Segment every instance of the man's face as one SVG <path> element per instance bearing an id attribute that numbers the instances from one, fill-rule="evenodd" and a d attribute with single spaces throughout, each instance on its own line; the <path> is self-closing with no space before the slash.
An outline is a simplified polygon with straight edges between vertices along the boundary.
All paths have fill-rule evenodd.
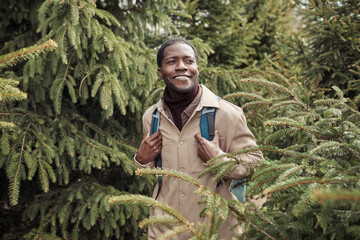
<path id="1" fill-rule="evenodd" d="M 164 52 L 164 56 L 162 60 L 162 64 L 158 71 L 159 76 L 162 77 L 170 92 L 174 97 L 188 93 L 194 86 L 198 78 L 199 72 L 199 68 L 197 64 L 194 52 L 192 48 L 186 44 L 180 43 L 176 43 L 165 48 Z"/>

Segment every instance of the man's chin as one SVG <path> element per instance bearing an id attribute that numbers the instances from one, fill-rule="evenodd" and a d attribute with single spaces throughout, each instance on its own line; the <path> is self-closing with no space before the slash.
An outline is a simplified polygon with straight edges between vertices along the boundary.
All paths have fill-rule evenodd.
<path id="1" fill-rule="evenodd" d="M 172 90 L 176 93 L 184 95 L 188 93 L 192 90 L 194 86 L 189 86 L 187 87 L 182 87 L 184 88 L 178 87 L 177 87 Z"/>
<path id="2" fill-rule="evenodd" d="M 170 84 L 167 84 L 168 88 L 172 90 L 171 91 L 177 94 L 184 95 L 190 92 L 194 87 L 196 85 L 195 82 L 190 82 L 184 83 L 177 82 L 176 84 L 173 82 L 167 82 Z"/>

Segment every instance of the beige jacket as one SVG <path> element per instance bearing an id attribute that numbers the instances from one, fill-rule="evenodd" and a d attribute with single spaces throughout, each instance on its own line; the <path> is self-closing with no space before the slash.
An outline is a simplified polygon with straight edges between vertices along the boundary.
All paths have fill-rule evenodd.
<path id="1" fill-rule="evenodd" d="M 164 104 L 162 100 L 148 109 L 143 116 L 143 132 L 145 136 L 149 133 L 152 114 L 156 108 L 161 114 L 159 128 L 163 139 L 161 155 L 163 168 L 172 169 L 185 173 L 195 178 L 207 168 L 202 161 L 197 155 L 197 142 L 195 138 L 196 134 L 200 133 L 200 123 L 201 111 L 203 107 L 216 107 L 215 129 L 218 130 L 220 146 L 221 150 L 218 154 L 230 153 L 235 152 L 243 148 L 256 145 L 254 137 L 248 128 L 244 114 L 241 108 L 221 99 L 219 101 L 216 95 L 203 85 L 199 85 L 201 97 L 200 102 L 180 133 L 180 131 L 171 120 L 171 116 L 167 116 L 164 110 Z M 157 200 L 166 203 L 174 208 L 192 223 L 205 222 L 208 220 L 199 217 L 200 212 L 204 206 L 198 204 L 202 197 L 194 193 L 195 188 L 187 183 L 179 180 L 164 178 L 161 190 Z M 239 164 L 231 173 L 227 175 L 227 180 L 217 187 L 212 181 L 213 176 L 208 175 L 198 179 L 200 183 L 206 186 L 227 200 L 236 199 L 230 192 L 231 179 L 242 179 L 248 177 L 249 173 L 249 169 Z M 220 239 L 229 239 L 241 230 L 239 227 L 231 231 L 227 228 L 236 223 L 235 219 L 228 218 L 220 230 Z M 245 161 L 255 163 L 259 162 L 262 158 L 261 152 L 257 152 L 252 154 L 245 154 L 238 157 Z M 168 230 L 164 227 L 151 227 L 149 230 L 149 239 L 155 239 Z M 154 161 L 144 165 L 140 164 L 135 160 L 136 167 L 154 167 Z M 157 209 L 151 209 L 151 215 L 159 215 L 163 214 L 161 210 Z M 182 234 L 176 239 L 187 239 L 192 235 L 186 234 Z M 153 197 L 155 197 L 158 191 L 156 186 L 154 190 Z M 219 161 L 228 161 L 227 157 L 223 157 Z"/>

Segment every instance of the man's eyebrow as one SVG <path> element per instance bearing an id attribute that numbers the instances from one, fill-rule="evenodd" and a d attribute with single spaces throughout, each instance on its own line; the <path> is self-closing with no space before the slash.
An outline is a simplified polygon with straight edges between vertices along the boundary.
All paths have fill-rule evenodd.
<path id="1" fill-rule="evenodd" d="M 165 60 L 169 59 L 180 58 L 177 56 L 172 56 L 165 58 Z M 195 57 L 191 56 L 186 56 L 183 58 L 190 58 L 195 59 Z"/>
<path id="2" fill-rule="evenodd" d="M 175 58 L 177 58 L 177 56 L 172 56 L 165 58 L 165 60 Z"/>

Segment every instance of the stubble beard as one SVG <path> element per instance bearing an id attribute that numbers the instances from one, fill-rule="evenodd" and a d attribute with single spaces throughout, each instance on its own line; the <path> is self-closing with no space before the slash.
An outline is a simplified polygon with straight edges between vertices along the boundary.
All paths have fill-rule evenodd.
<path id="1" fill-rule="evenodd" d="M 188 93 L 194 88 L 196 81 L 197 83 L 197 78 L 195 81 L 191 81 L 191 85 L 187 88 L 183 89 L 179 88 L 172 82 L 168 80 L 166 86 L 167 84 L 167 87 L 175 93 L 179 94 L 184 95 Z"/>

